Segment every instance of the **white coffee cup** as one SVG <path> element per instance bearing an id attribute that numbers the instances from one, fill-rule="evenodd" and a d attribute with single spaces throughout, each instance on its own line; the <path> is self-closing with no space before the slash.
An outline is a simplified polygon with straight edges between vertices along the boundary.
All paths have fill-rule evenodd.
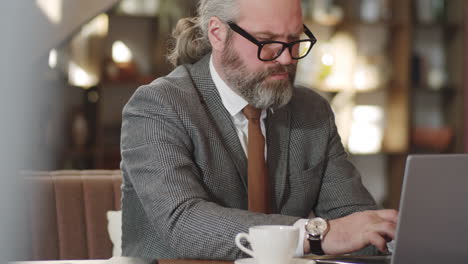
<path id="1" fill-rule="evenodd" d="M 257 264 L 288 264 L 292 262 L 298 243 L 299 235 L 299 230 L 297 227 L 281 225 L 266 225 L 262 226 L 254 226 L 249 229 L 249 233 L 238 233 L 235 239 L 237 247 L 254 258 Z M 252 248 L 252 250 L 245 247 L 241 242 L 244 239 L 249 242 Z"/>

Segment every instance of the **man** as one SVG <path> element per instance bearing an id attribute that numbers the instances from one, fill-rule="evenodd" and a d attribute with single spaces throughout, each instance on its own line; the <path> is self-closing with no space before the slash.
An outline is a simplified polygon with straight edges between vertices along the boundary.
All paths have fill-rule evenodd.
<path id="1" fill-rule="evenodd" d="M 350 253 L 372 244 L 382 251 L 386 250 L 386 241 L 394 236 L 397 212 L 389 210 L 365 211 L 375 209 L 375 203 L 360 181 L 359 174 L 347 159 L 335 126 L 332 112 L 327 102 L 311 90 L 294 88 L 292 84 L 298 59 L 307 54 L 314 42 L 313 35 L 303 24 L 300 0 L 200 0 L 199 17 L 180 21 L 176 32 L 177 45 L 171 57 L 179 66 L 170 74 L 138 89 L 124 109 L 121 146 L 124 181 L 123 190 L 123 255 L 149 258 L 191 258 L 232 260 L 242 256 L 233 240 L 238 232 L 246 232 L 250 226 L 270 224 L 296 225 L 301 228 L 301 239 L 297 254 L 317 253 L 334 254 Z M 326 222 L 319 235 L 308 235 L 304 227 L 310 214 Z M 253 117 L 244 108 L 256 111 L 259 116 Z M 308 38 L 299 38 L 305 32 Z"/>

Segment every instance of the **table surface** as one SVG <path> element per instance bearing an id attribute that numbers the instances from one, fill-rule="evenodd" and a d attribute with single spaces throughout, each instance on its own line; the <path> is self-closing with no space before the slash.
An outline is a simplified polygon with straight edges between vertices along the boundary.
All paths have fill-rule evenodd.
<path id="1" fill-rule="evenodd" d="M 11 264 L 234 264 L 234 261 L 206 260 L 180 259 L 171 259 L 149 260 L 125 257 L 114 257 L 110 259 L 100 260 L 59 260 L 37 261 L 30 261 L 14 262 Z M 353 264 L 385 264 L 390 263 L 390 256 L 377 256 L 373 257 L 365 256 L 307 256 L 306 259 L 313 259 L 317 261 L 317 264 L 322 264 L 346 263 Z"/>
<path id="2" fill-rule="evenodd" d="M 123 257 L 114 257 L 110 259 L 98 260 L 55 260 L 33 261 L 27 261 L 13 262 L 10 264 L 158 264 L 219 264 L 233 264 L 234 262 L 230 261 L 208 260 L 203 260 L 181 259 L 162 259 L 157 261 L 155 260 L 148 260 L 135 258 Z"/>

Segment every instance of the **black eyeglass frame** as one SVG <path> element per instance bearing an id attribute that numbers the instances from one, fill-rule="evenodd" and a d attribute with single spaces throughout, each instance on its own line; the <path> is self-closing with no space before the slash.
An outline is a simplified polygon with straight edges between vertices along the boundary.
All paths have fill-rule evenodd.
<path id="1" fill-rule="evenodd" d="M 235 23 L 233 22 L 228 22 L 229 27 L 235 32 L 239 34 L 254 44 L 258 46 L 258 50 L 257 55 L 258 59 L 262 61 L 272 61 L 278 58 L 283 53 L 286 48 L 288 48 L 292 59 L 298 60 L 303 58 L 307 56 L 314 45 L 317 41 L 316 37 L 313 34 L 304 24 L 304 32 L 309 39 L 303 39 L 287 43 L 279 41 L 259 41 L 254 37 Z M 263 47 L 267 44 L 271 44 L 273 43 L 282 44 L 282 49 L 278 52 L 274 58 L 270 59 L 262 59 L 260 55 Z M 305 55 L 298 57 L 293 57 L 292 48 L 295 44 L 302 42 L 310 42 L 311 42 L 310 48 Z"/>

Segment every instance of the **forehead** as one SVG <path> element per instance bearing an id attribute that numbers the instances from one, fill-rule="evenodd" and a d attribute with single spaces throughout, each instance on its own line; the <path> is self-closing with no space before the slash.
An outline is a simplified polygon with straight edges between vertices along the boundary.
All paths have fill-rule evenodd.
<path id="1" fill-rule="evenodd" d="M 239 25 L 245 26 L 254 31 L 269 31 L 276 34 L 287 34 L 296 33 L 302 29 L 302 11 L 300 3 L 300 0 L 239 0 L 239 20 L 237 21 Z"/>

